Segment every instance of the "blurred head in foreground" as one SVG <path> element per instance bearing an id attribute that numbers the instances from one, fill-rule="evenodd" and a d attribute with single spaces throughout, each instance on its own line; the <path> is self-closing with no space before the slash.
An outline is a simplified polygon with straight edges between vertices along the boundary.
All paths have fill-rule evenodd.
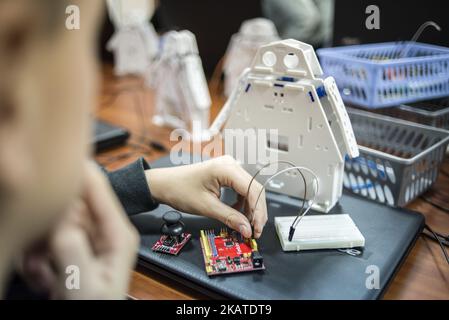
<path id="1" fill-rule="evenodd" d="M 95 97 L 96 84 L 95 45 L 97 24 L 100 19 L 102 1 L 76 0 L 0 0 L 0 277 L 8 271 L 6 265 L 15 253 L 29 245 L 56 223 L 59 215 L 80 190 L 83 161 L 89 156 L 89 113 Z M 69 4 L 78 6 L 80 14 L 80 30 L 66 29 L 66 8 Z"/>

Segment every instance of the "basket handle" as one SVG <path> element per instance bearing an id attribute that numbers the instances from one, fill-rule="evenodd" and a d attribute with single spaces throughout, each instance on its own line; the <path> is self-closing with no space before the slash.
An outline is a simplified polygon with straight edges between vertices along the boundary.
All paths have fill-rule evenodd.
<path id="1" fill-rule="evenodd" d="M 400 58 L 406 57 L 411 45 L 415 43 L 425 29 L 430 26 L 434 27 L 437 31 L 441 31 L 441 27 L 436 23 L 433 21 L 427 21 L 421 25 L 415 33 L 412 38 L 410 42 L 409 41 L 399 55 L 399 59 Z"/>

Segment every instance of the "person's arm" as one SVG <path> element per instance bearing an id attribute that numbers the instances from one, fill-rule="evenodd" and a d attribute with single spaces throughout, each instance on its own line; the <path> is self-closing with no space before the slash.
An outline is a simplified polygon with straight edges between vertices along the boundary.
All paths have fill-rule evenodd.
<path id="1" fill-rule="evenodd" d="M 245 196 L 252 177 L 230 156 L 223 156 L 199 163 L 176 167 L 151 169 L 143 158 L 119 170 L 107 173 L 108 177 L 126 212 L 130 215 L 155 209 L 159 203 L 168 205 L 180 211 L 204 216 L 219 220 L 231 228 L 240 232 L 243 236 L 259 238 L 267 220 L 267 211 L 264 190 L 256 207 L 256 201 L 262 187 L 258 182 L 254 181 L 245 204 L 241 201 Z M 231 207 L 221 202 L 220 197 L 221 187 L 230 187 L 240 196 L 238 203 Z M 245 205 L 245 215 L 238 210 Z"/>
<path id="2" fill-rule="evenodd" d="M 104 170 L 104 171 L 108 177 L 113 189 L 118 197 L 127 214 L 132 215 L 153 210 L 157 208 L 158 202 L 154 200 L 147 182 L 145 171 L 151 168 L 143 158 L 139 158 L 138 160 L 120 169 L 111 172 Z"/>
<path id="3" fill-rule="evenodd" d="M 252 176 L 242 168 L 238 162 L 230 156 L 221 156 L 204 162 L 168 168 L 159 168 L 146 171 L 147 180 L 151 188 L 154 199 L 161 203 L 166 204 L 180 211 L 204 216 L 218 220 L 234 230 L 238 231 L 246 238 L 252 237 L 259 238 L 267 221 L 267 210 L 264 190 L 262 190 L 260 201 L 256 204 L 257 199 L 263 185 L 254 180 L 247 198 L 245 198 Z M 238 201 L 232 206 L 223 203 L 220 198 L 222 186 L 232 188 L 239 196 Z M 244 206 L 244 213 L 239 211 Z"/>

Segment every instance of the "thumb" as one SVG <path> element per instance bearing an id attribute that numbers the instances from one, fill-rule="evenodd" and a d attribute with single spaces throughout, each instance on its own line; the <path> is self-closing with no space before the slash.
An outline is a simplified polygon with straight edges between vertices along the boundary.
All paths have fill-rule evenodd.
<path id="1" fill-rule="evenodd" d="M 210 217 L 218 220 L 225 224 L 229 227 L 241 233 L 244 238 L 250 238 L 252 233 L 250 224 L 246 216 L 234 209 L 221 202 L 218 198 L 212 197 L 209 205 L 209 209 Z"/>

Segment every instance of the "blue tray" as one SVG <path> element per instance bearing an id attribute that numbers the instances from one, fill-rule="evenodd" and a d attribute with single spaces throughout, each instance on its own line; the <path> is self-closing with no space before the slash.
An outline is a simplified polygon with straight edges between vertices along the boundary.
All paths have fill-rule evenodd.
<path id="1" fill-rule="evenodd" d="M 449 48 L 438 46 L 412 42 L 391 42 L 385 43 L 359 45 L 321 49 L 317 50 L 323 70 L 326 74 L 334 77 L 340 90 L 343 100 L 361 106 L 374 109 L 445 96 L 449 95 Z"/>

